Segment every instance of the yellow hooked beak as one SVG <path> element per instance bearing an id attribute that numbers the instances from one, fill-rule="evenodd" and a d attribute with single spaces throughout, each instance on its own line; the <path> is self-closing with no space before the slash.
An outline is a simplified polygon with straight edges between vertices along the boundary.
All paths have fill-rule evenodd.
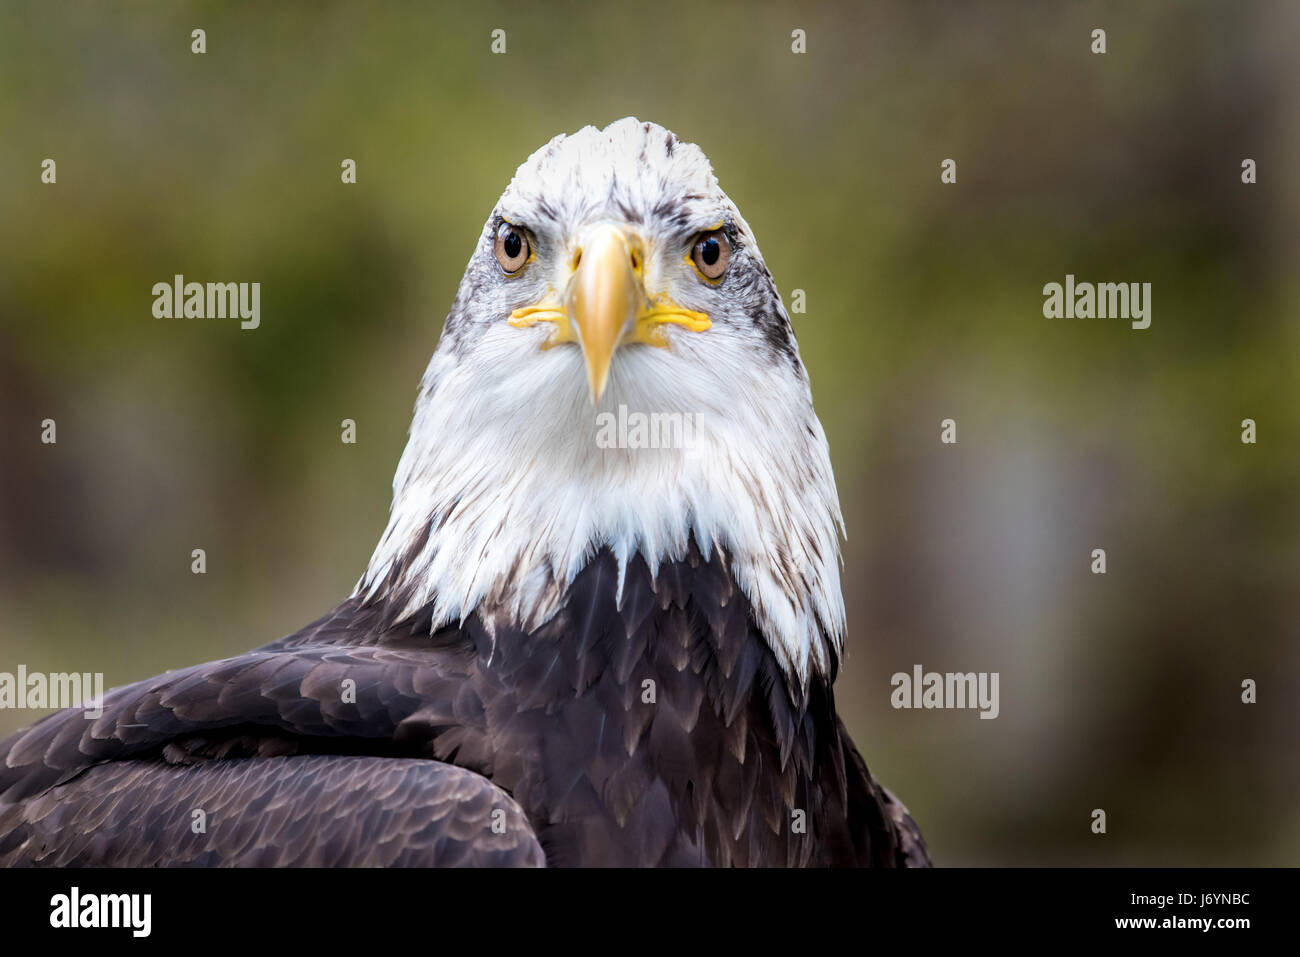
<path id="1" fill-rule="evenodd" d="M 611 225 L 602 225 L 593 230 L 584 244 L 569 286 L 567 301 L 585 359 L 589 385 L 593 403 L 603 394 L 614 352 L 634 324 L 645 298 L 644 288 L 625 237 L 621 231 Z"/>
<path id="2" fill-rule="evenodd" d="M 575 256 L 562 305 L 552 300 L 511 312 L 510 324 L 522 328 L 541 322 L 555 323 L 555 330 L 543 346 L 544 350 L 564 342 L 577 342 L 583 351 L 591 400 L 596 403 L 605 391 L 615 350 L 632 341 L 668 349 L 661 325 L 669 322 L 697 331 L 707 330 L 711 324 L 706 314 L 680 308 L 661 296 L 654 303 L 646 292 L 643 273 L 644 256 L 637 241 L 612 224 L 601 224 L 589 230 Z"/>

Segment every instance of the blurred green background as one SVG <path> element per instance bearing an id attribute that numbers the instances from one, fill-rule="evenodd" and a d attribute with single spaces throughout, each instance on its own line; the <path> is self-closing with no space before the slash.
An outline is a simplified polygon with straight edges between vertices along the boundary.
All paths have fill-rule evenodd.
<path id="1" fill-rule="evenodd" d="M 1300 862 L 1300 508 L 1300 227 L 1299 4 L 1170 2 L 982 3 L 521 5 L 8 3 L 0 12 L 0 670 L 104 671 L 109 686 L 256 646 L 304 625 L 350 591 L 383 527 L 417 385 L 484 219 L 520 161 L 554 134 L 635 114 L 700 144 L 754 229 L 783 295 L 804 288 L 809 310 L 794 321 L 831 446 L 848 528 L 844 576 L 850 632 L 838 703 L 872 770 L 912 808 L 940 864 L 1295 864 Z M 150 287 L 178 273 L 199 281 L 261 281 L 262 328 L 244 333 L 235 321 L 155 320 Z M 889 676 L 919 663 L 932 670 L 1001 672 L 1001 715 L 891 709 Z M 1041 287 L 1069 273 L 1081 280 L 1152 282 L 1153 325 L 1137 332 L 1120 320 L 1045 320 Z M 39 715 L 0 710 L 0 735 Z M 959 444 L 940 445 L 939 421 L 957 419 Z M 1089 574 L 1092 548 L 1107 548 L 1109 574 Z M 58 420 L 58 445 L 39 444 L 44 417 Z M 342 158 L 358 161 L 358 185 L 340 184 Z M 1240 443 L 1242 418 L 1258 420 L 1258 445 Z M 491 29 L 507 30 L 507 55 L 489 54 Z M 358 445 L 339 442 L 341 419 L 358 421 Z M 208 574 L 190 574 L 192 548 L 207 549 Z M 57 159 L 58 185 L 40 184 L 43 158 Z M 957 185 L 940 184 L 940 161 L 957 159 Z M 1258 161 L 1259 184 L 1241 184 L 1242 158 Z M 1259 681 L 1259 704 L 1240 703 L 1245 677 Z M 1089 52 L 1093 28 L 1107 29 L 1108 53 Z M 807 30 L 807 54 L 790 53 L 792 28 Z M 1108 811 L 1108 834 L 1088 830 L 1095 807 Z M 189 52 L 193 28 L 207 30 L 207 54 Z"/>

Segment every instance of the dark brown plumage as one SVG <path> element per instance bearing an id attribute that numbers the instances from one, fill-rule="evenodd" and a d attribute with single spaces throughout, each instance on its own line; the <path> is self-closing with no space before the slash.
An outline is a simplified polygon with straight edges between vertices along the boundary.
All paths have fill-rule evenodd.
<path id="1" fill-rule="evenodd" d="M 615 609 L 615 561 L 603 552 L 579 575 L 562 613 L 533 634 L 487 635 L 478 616 L 429 636 L 418 618 L 390 622 L 391 601 L 367 606 L 351 599 L 311 626 L 259 651 L 155 677 L 109 693 L 102 718 L 90 722 L 78 711 L 59 712 L 0 745 L 0 863 L 7 865 L 451 865 L 914 865 L 927 863 L 924 842 L 904 808 L 874 782 L 835 713 L 829 682 L 814 681 L 807 696 L 791 692 L 717 553 L 707 562 L 694 550 L 689 560 L 662 568 L 654 581 L 639 558 L 629 565 L 621 610 Z M 206 814 L 206 832 L 193 832 L 194 810 Z M 806 833 L 792 826 L 802 810 Z"/>

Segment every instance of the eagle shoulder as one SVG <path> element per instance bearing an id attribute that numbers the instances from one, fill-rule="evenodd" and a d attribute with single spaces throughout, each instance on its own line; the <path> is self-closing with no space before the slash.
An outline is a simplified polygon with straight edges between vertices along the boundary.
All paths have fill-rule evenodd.
<path id="1" fill-rule="evenodd" d="M 0 811 L 0 866 L 104 867 L 211 866 L 323 867 L 544 866 L 545 855 L 521 807 L 507 794 L 478 773 L 431 760 L 306 754 L 289 756 L 204 760 L 178 767 L 161 758 L 116 761 L 94 766 L 74 779 Z"/>

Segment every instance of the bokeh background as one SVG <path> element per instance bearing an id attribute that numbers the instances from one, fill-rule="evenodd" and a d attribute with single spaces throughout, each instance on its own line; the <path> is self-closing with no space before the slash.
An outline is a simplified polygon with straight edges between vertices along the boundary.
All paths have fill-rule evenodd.
<path id="1" fill-rule="evenodd" d="M 105 671 L 109 686 L 257 646 L 306 623 L 348 593 L 380 534 L 419 379 L 482 223 L 519 162 L 554 134 L 637 114 L 700 144 L 753 227 L 783 295 L 805 289 L 809 311 L 794 321 L 831 446 L 845 513 L 849 655 L 837 689 L 841 710 L 874 772 L 912 807 L 940 864 L 1295 864 L 1300 862 L 1300 509 L 1300 177 L 1300 4 L 1150 2 L 1136 3 L 585 4 L 367 4 L 11 3 L 0 5 L 0 670 Z M 919 663 L 934 671 L 999 671 L 1002 715 L 891 709 L 889 676 Z M 1153 325 L 1140 333 L 1121 320 L 1045 320 L 1041 287 L 1069 273 L 1081 280 L 1152 282 Z M 263 324 L 153 318 L 151 286 L 178 273 L 199 281 L 261 281 Z M 40 715 L 0 710 L 0 735 Z M 939 444 L 939 421 L 957 419 L 958 445 Z M 1109 574 L 1089 573 L 1092 548 L 1107 548 Z M 57 419 L 58 445 L 39 444 L 44 417 Z M 507 30 L 507 55 L 490 55 L 490 30 Z M 39 183 L 43 158 L 57 159 L 58 185 Z M 208 574 L 190 574 L 192 548 L 207 549 Z M 340 183 L 342 158 L 358 161 L 358 185 Z M 957 159 L 957 185 L 940 184 L 940 161 Z M 341 419 L 358 421 L 358 444 L 339 442 Z M 1259 681 L 1259 704 L 1241 704 L 1241 681 Z M 1258 445 L 1239 441 L 1244 417 L 1258 420 Z M 1091 834 L 1090 811 L 1107 810 L 1108 834 Z M 1259 184 L 1241 184 L 1244 157 L 1257 160 Z M 207 54 L 189 52 L 193 28 L 207 30 Z M 1108 53 L 1089 52 L 1095 27 L 1107 29 Z M 807 54 L 791 54 L 792 29 L 807 30 Z"/>

